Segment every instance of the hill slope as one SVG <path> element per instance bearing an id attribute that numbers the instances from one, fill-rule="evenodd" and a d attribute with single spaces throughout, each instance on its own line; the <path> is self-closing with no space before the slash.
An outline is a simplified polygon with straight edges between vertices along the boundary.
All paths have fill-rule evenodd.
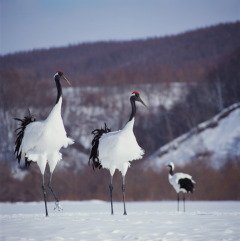
<path id="1" fill-rule="evenodd" d="M 159 168 L 165 167 L 168 162 L 172 161 L 178 165 L 182 166 L 196 160 L 204 158 L 207 156 L 213 166 L 218 168 L 224 164 L 226 160 L 232 159 L 240 156 L 240 127 L 239 123 L 240 117 L 240 103 L 237 103 L 225 109 L 220 113 L 211 119 L 198 125 L 198 126 L 187 133 L 177 138 L 171 142 L 163 146 L 152 155 L 148 159 L 147 165 L 154 168 L 158 167 Z"/>
<path id="2" fill-rule="evenodd" d="M 61 69 L 68 73 L 74 81 L 74 85 L 81 84 L 89 85 L 93 84 L 140 83 L 178 81 L 193 81 L 193 76 L 195 81 L 203 79 L 205 73 L 227 54 L 231 53 L 240 45 L 239 41 L 240 37 L 240 22 L 224 24 L 196 30 L 173 36 L 143 40 L 88 43 L 61 48 L 54 48 L 47 50 L 39 50 L 8 55 L 0 58 L 1 63 L 0 68 L 1 71 L 14 70 L 22 75 L 24 71 L 26 78 L 34 80 L 47 80 L 57 69 Z"/>

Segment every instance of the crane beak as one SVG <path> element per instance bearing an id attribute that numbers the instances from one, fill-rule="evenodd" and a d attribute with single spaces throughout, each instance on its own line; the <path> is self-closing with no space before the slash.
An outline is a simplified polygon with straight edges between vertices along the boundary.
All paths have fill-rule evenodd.
<path id="1" fill-rule="evenodd" d="M 63 75 L 63 77 L 70 86 L 71 86 L 71 84 L 69 80 Z"/>
<path id="2" fill-rule="evenodd" d="M 147 105 L 143 102 L 143 101 L 139 96 L 138 101 L 140 102 L 148 109 L 149 109 Z"/>

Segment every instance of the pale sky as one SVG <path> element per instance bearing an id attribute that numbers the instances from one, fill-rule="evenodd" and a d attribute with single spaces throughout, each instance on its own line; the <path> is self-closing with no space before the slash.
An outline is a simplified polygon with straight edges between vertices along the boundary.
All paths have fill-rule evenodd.
<path id="1" fill-rule="evenodd" d="M 225 22 L 232 22 L 240 20 L 240 0 L 0 0 L 0 29 L 1 33 L 0 40 L 0 54 L 12 53 L 17 51 L 63 46 L 85 42 L 104 40 L 126 40 L 169 35 L 175 34 L 201 27 L 203 27 Z"/>

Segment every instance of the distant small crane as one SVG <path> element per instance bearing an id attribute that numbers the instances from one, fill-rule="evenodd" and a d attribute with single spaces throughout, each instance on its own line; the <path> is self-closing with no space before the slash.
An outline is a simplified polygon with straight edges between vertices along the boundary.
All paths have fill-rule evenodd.
<path id="1" fill-rule="evenodd" d="M 31 162 L 36 162 L 40 169 L 42 176 L 42 188 L 45 206 L 45 212 L 47 217 L 48 215 L 47 203 L 46 196 L 46 192 L 44 180 L 44 175 L 47 162 L 50 169 L 50 178 L 48 186 L 55 199 L 55 208 L 61 210 L 58 199 L 53 190 L 51 183 L 52 178 L 52 174 L 57 164 L 62 158 L 62 154 L 59 152 L 62 147 L 66 147 L 74 143 L 73 139 L 67 137 L 63 122 L 61 115 L 62 97 L 62 89 L 60 81 L 61 77 L 65 79 L 69 85 L 71 85 L 67 78 L 64 76 L 63 72 L 59 71 L 54 75 L 54 77 L 57 89 L 57 96 L 56 103 L 49 115 L 45 120 L 41 121 L 36 121 L 34 117 L 30 114 L 22 119 L 14 118 L 19 121 L 21 125 L 16 131 L 18 131 L 17 136 L 15 143 L 15 153 L 19 163 L 20 161 L 25 159 L 25 165 L 29 166 Z"/>
<path id="2" fill-rule="evenodd" d="M 177 198 L 178 204 L 177 209 L 179 212 L 179 198 L 180 200 L 179 193 L 181 192 L 183 193 L 183 197 L 184 213 L 185 211 L 185 193 L 189 193 L 189 192 L 193 193 L 194 189 L 194 186 L 195 182 L 190 175 L 183 173 L 173 173 L 174 169 L 174 163 L 172 162 L 171 161 L 168 165 L 169 169 L 169 173 L 168 178 L 170 183 L 173 187 L 177 193 Z"/>
<path id="3" fill-rule="evenodd" d="M 108 169 L 110 172 L 110 186 L 109 184 L 111 207 L 111 214 L 113 214 L 113 203 L 112 199 L 113 185 L 113 176 L 117 168 L 122 174 L 122 190 L 124 209 L 124 215 L 127 215 L 125 201 L 125 191 L 126 187 L 125 180 L 125 176 L 130 165 L 130 162 L 134 160 L 141 159 L 144 154 L 144 150 L 139 146 L 137 142 L 133 131 L 134 121 L 136 113 L 136 102 L 139 102 L 146 106 L 140 97 L 139 92 L 135 91 L 131 94 L 130 100 L 132 111 L 129 120 L 126 124 L 122 130 L 111 132 L 105 124 L 105 128 L 101 129 L 96 129 L 91 133 L 94 134 L 94 138 L 92 142 L 92 148 L 89 160 L 89 164 L 92 164 L 93 168 L 100 168 L 102 167 Z"/>

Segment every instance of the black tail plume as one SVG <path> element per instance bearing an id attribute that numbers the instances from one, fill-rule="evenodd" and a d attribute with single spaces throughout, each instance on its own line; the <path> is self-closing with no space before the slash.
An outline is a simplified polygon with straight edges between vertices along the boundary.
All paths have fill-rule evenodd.
<path id="1" fill-rule="evenodd" d="M 20 163 L 21 157 L 21 151 L 19 152 L 22 142 L 22 140 L 24 136 L 24 132 L 27 125 L 36 120 L 33 115 L 32 116 L 29 110 L 28 111 L 28 116 L 26 116 L 22 119 L 18 118 L 13 118 L 16 120 L 20 122 L 20 127 L 19 127 L 14 131 L 17 132 L 17 137 L 15 143 L 15 149 L 14 154 L 15 154 L 18 161 L 18 163 Z M 30 166 L 31 161 L 29 161 L 25 156 L 25 166 L 28 167 Z"/>
<path id="2" fill-rule="evenodd" d="M 107 127 L 106 122 L 104 128 L 98 129 L 93 130 L 92 133 L 94 136 L 93 140 L 92 141 L 92 147 L 90 155 L 88 164 L 93 166 L 93 171 L 96 167 L 97 168 L 101 169 L 102 167 L 102 166 L 99 159 L 99 150 L 98 152 L 99 141 L 101 137 L 104 133 L 107 133 L 111 131 L 112 130 Z"/>
<path id="3" fill-rule="evenodd" d="M 192 182 L 193 181 L 187 178 L 182 178 L 184 179 L 179 179 L 180 188 L 182 188 L 186 190 L 188 192 L 189 192 L 193 193 L 194 189 L 194 183 Z"/>

